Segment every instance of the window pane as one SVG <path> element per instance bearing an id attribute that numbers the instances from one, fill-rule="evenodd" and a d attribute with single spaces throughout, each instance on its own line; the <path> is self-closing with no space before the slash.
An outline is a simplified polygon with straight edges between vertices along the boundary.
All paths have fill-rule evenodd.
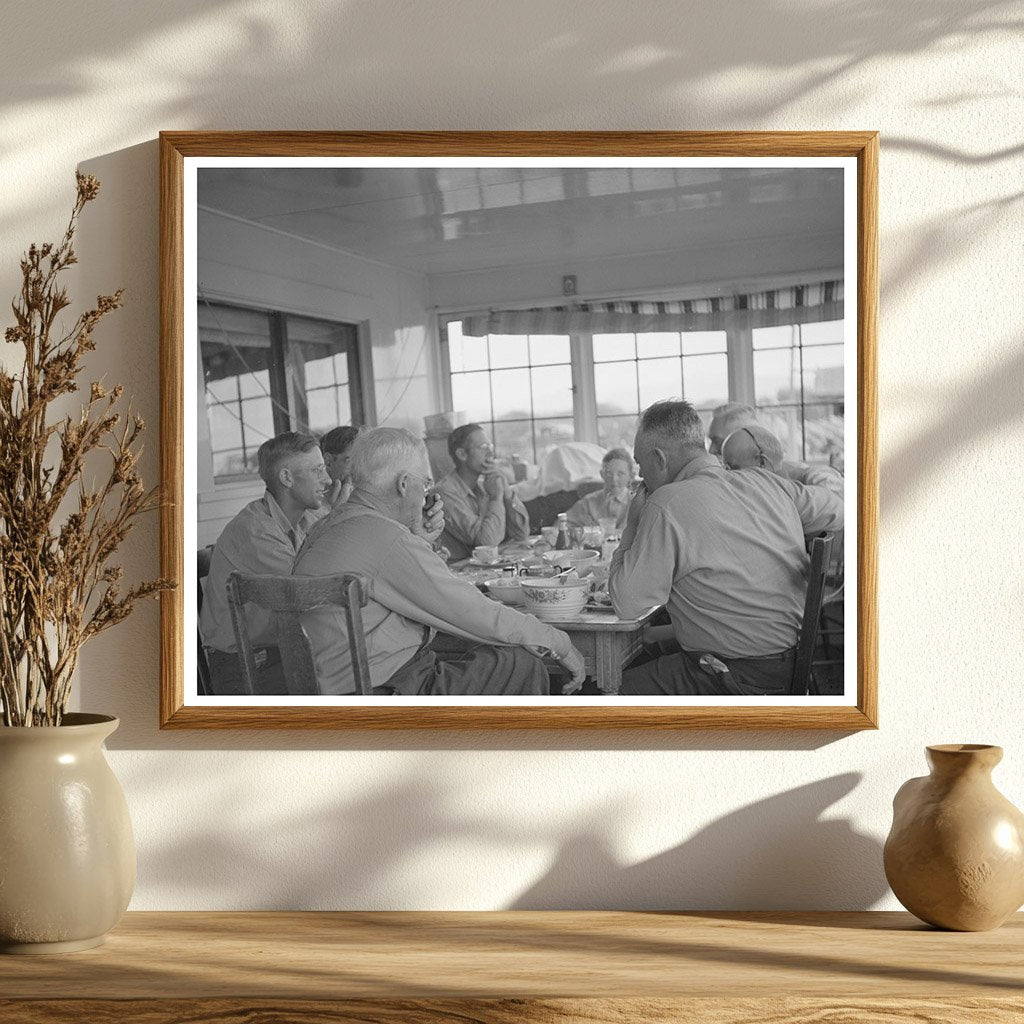
<path id="1" fill-rule="evenodd" d="M 615 360 L 631 359 L 636 355 L 635 342 L 635 335 L 630 334 L 593 334 L 593 353 L 595 362 L 603 362 Z"/>
<path id="2" fill-rule="evenodd" d="M 241 448 L 243 441 L 237 403 L 224 405 L 209 404 L 209 418 L 212 448 L 215 452 L 235 448 Z"/>
<path id="3" fill-rule="evenodd" d="M 678 332 L 650 332 L 636 334 L 636 350 L 639 358 L 648 358 L 677 355 L 680 351 L 680 341 Z"/>
<path id="4" fill-rule="evenodd" d="M 765 408 L 758 407 L 758 421 L 781 440 L 786 458 L 792 460 L 802 460 L 802 433 L 799 408 L 794 406 L 776 406 Z"/>
<path id="5" fill-rule="evenodd" d="M 271 400 L 267 398 L 258 398 L 242 401 L 241 406 L 241 413 L 245 429 L 245 441 L 246 447 L 258 447 L 262 441 L 274 436 L 274 426 Z"/>
<path id="6" fill-rule="evenodd" d="M 836 398 L 841 401 L 844 393 L 843 345 L 828 345 L 803 349 L 803 381 L 805 402 L 816 398 Z"/>
<path id="7" fill-rule="evenodd" d="M 221 379 L 207 379 L 205 383 L 205 390 L 211 405 L 216 401 L 229 403 L 237 401 L 238 395 L 238 378 L 233 376 Z"/>
<path id="8" fill-rule="evenodd" d="M 529 419 L 531 415 L 530 388 L 530 371 L 526 369 L 513 369 L 492 372 L 492 390 L 493 416 L 495 420 L 511 419 Z"/>
<path id="9" fill-rule="evenodd" d="M 305 370 L 307 386 L 319 386 L 328 382 L 333 383 L 334 379 L 334 360 L 338 357 L 333 354 L 320 357 L 308 359 L 305 364 Z"/>
<path id="10" fill-rule="evenodd" d="M 534 417 L 573 416 L 573 400 L 571 368 L 566 366 L 548 366 L 531 369 L 533 412 Z"/>
<path id="11" fill-rule="evenodd" d="M 637 424 L 637 416 L 615 416 L 611 417 L 598 417 L 598 443 L 605 448 L 623 447 L 631 453 Z"/>
<path id="12" fill-rule="evenodd" d="M 338 420 L 335 398 L 335 390 L 326 388 L 307 392 L 308 419 L 310 430 L 318 434 L 323 433 L 341 424 Z"/>
<path id="13" fill-rule="evenodd" d="M 485 372 L 453 374 L 451 379 L 453 404 L 454 411 L 464 411 L 471 421 L 489 421 L 492 417 L 491 413 L 489 383 L 489 374 Z"/>
<path id="14" fill-rule="evenodd" d="M 215 476 L 243 475 L 251 471 L 244 458 L 242 450 L 238 449 L 224 452 L 213 452 L 213 471 Z M 251 460 L 255 470 L 255 452 Z"/>
<path id="15" fill-rule="evenodd" d="M 487 339 L 462 335 L 461 328 L 461 321 L 452 321 L 448 326 L 449 357 L 452 372 L 458 372 L 484 369 L 488 366 Z"/>
<path id="16" fill-rule="evenodd" d="M 538 462 L 553 448 L 571 441 L 575 440 L 573 420 L 543 420 L 535 421 L 534 431 L 535 435 L 535 444 Z"/>
<path id="17" fill-rule="evenodd" d="M 683 393 L 685 398 L 695 405 L 712 408 L 728 401 L 728 362 L 726 353 L 688 357 L 683 359 Z"/>
<path id="18" fill-rule="evenodd" d="M 570 341 L 568 336 L 562 335 L 530 335 L 529 342 L 530 363 L 534 365 L 570 362 Z"/>
<path id="19" fill-rule="evenodd" d="M 811 323 L 801 325 L 800 330 L 801 343 L 805 346 L 810 346 L 828 344 L 841 344 L 843 340 L 843 320 Z"/>
<path id="20" fill-rule="evenodd" d="M 844 472 L 844 418 L 841 404 L 806 405 L 804 426 L 805 444 L 805 459 L 809 462 L 827 463 Z"/>
<path id="21" fill-rule="evenodd" d="M 790 401 L 799 395 L 799 349 L 783 349 L 755 351 L 753 356 L 756 403 L 761 404 Z"/>
<path id="22" fill-rule="evenodd" d="M 497 455 L 504 459 L 510 459 L 513 454 L 518 455 L 528 461 L 533 462 L 533 424 L 528 420 L 498 422 L 494 424 L 494 442 Z"/>
<path id="23" fill-rule="evenodd" d="M 637 413 L 638 409 L 636 366 L 634 362 L 602 363 L 594 367 L 597 410 L 599 414 Z"/>
<path id="24" fill-rule="evenodd" d="M 339 383 L 348 383 L 348 358 L 346 353 L 333 355 L 333 365 L 334 379 Z"/>
<path id="25" fill-rule="evenodd" d="M 775 348 L 796 345 L 798 341 L 797 328 L 793 324 L 775 327 L 757 328 L 752 329 L 752 344 L 754 349 Z"/>
<path id="26" fill-rule="evenodd" d="M 520 367 L 528 365 L 529 361 L 528 344 L 528 338 L 524 335 L 489 335 L 490 367 Z"/>
<path id="27" fill-rule="evenodd" d="M 683 332 L 682 337 L 682 350 L 684 355 L 710 353 L 726 352 L 727 346 L 727 336 L 725 331 L 709 331 L 705 332 Z"/>
<path id="28" fill-rule="evenodd" d="M 268 396 L 271 392 L 269 377 L 269 370 L 261 370 L 253 372 L 248 372 L 239 376 L 238 381 L 239 390 L 242 397 Z"/>
<path id="29" fill-rule="evenodd" d="M 639 408 L 642 409 L 659 400 L 682 397 L 682 382 L 679 356 L 674 358 L 645 360 L 639 361 L 637 365 L 639 384 Z"/>

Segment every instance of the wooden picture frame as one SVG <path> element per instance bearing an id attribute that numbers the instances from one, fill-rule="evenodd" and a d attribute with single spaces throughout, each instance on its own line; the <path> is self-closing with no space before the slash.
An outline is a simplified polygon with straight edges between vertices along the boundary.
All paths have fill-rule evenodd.
<path id="1" fill-rule="evenodd" d="M 878 471 L 876 433 L 876 383 L 878 276 L 877 193 L 878 136 L 876 132 L 163 132 L 160 136 L 161 467 L 165 501 L 161 523 L 162 574 L 178 582 L 178 588 L 161 594 L 161 728 L 489 729 L 804 729 L 857 730 L 877 727 L 877 565 Z M 195 693 L 195 664 L 185 663 L 194 627 L 186 617 L 187 593 L 196 591 L 192 553 L 186 560 L 186 517 L 195 514 L 197 495 L 186 492 L 186 460 L 195 457 L 185 444 L 187 378 L 197 376 L 184 353 L 198 342 L 186 338 L 186 305 L 195 303 L 194 248 L 186 252 L 186 226 L 196 211 L 186 209 L 186 181 L 195 162 L 245 159 L 270 165 L 279 158 L 369 158 L 383 163 L 402 157 L 430 166 L 432 160 L 501 158 L 509 167 L 530 159 L 632 161 L 711 159 L 724 162 L 782 158 L 794 162 L 835 161 L 846 169 L 845 211 L 856 209 L 855 239 L 846 220 L 845 277 L 856 276 L 856 289 L 846 288 L 847 307 L 855 299 L 856 319 L 845 313 L 847 328 L 856 326 L 856 402 L 845 404 L 856 413 L 856 664 L 854 684 L 849 669 L 843 703 L 817 703 L 811 698 L 774 698 L 779 703 L 670 705 L 653 702 L 619 703 L 618 696 L 584 704 L 402 704 L 396 697 L 391 704 L 360 705 L 358 697 L 343 704 L 292 703 L 269 706 L 237 699 L 205 704 Z"/>

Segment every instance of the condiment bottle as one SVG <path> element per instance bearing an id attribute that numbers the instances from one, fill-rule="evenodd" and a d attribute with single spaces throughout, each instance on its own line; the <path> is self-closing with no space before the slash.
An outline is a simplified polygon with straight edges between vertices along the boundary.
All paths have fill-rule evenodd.
<path id="1" fill-rule="evenodd" d="M 556 550 L 565 550 L 570 548 L 570 540 L 568 530 L 567 513 L 561 513 L 557 515 L 557 523 L 558 531 L 554 546 Z"/>

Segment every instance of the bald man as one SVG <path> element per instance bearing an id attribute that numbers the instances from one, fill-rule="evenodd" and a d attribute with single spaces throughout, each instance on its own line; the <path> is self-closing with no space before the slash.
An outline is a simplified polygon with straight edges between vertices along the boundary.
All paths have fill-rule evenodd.
<path id="1" fill-rule="evenodd" d="M 755 423 L 740 427 L 728 435 L 721 447 L 721 459 L 727 469 L 736 470 L 750 468 L 762 468 L 779 474 L 782 465 L 784 452 L 780 440 L 768 429 Z"/>
<path id="2" fill-rule="evenodd" d="M 742 428 L 753 427 L 764 430 L 757 421 L 757 414 L 751 406 L 740 403 L 727 403 L 715 409 L 708 430 L 709 452 L 723 461 L 723 446 L 726 440 Z M 771 468 L 778 474 L 802 484 L 824 487 L 841 499 L 844 497 L 844 481 L 842 475 L 830 466 L 780 458 L 778 465 Z"/>

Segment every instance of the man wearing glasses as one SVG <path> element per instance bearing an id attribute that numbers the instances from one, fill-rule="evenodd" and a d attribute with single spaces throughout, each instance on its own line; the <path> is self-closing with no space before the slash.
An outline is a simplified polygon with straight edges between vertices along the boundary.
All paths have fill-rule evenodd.
<path id="1" fill-rule="evenodd" d="M 454 575 L 431 547 L 442 530 L 443 512 L 437 497 L 424 501 L 431 488 L 425 445 L 406 430 L 379 428 L 362 433 L 353 446 L 350 466 L 354 490 L 348 502 L 336 507 L 310 534 L 297 559 L 293 573 L 312 577 L 352 572 L 365 579 L 369 600 L 362 613 L 373 693 L 380 696 L 464 696 L 547 695 L 549 686 L 547 671 L 537 651 L 551 653 L 571 677 L 562 692 L 576 692 L 585 678 L 584 661 L 567 634 L 529 615 L 485 597 L 471 583 Z M 302 620 L 313 649 L 321 693 L 343 695 L 354 693 L 354 684 L 344 615 L 339 608 L 325 607 L 306 613 Z M 437 631 L 464 641 L 457 659 L 439 658 L 430 644 Z"/>
<path id="2" fill-rule="evenodd" d="M 452 560 L 467 559 L 477 545 L 497 546 L 506 541 L 527 539 L 529 532 L 529 517 L 525 507 L 494 463 L 494 450 L 479 424 L 466 424 L 455 429 L 448 438 L 448 451 L 456 467 L 437 484 L 437 490 L 444 502 L 445 528 L 440 541 L 449 551 Z"/>

